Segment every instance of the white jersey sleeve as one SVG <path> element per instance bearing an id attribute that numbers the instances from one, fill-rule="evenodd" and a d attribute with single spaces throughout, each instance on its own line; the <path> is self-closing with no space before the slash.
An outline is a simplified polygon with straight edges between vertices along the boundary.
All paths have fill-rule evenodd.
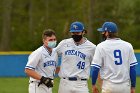
<path id="1" fill-rule="evenodd" d="M 94 66 L 98 68 L 101 68 L 102 63 L 103 61 L 102 62 L 102 57 L 103 55 L 102 54 L 99 46 L 97 46 L 95 52 L 91 65 L 92 66 Z"/>
<path id="2" fill-rule="evenodd" d="M 64 49 L 61 49 L 64 47 L 61 47 L 65 45 L 65 40 L 62 40 L 55 49 L 58 55 L 61 55 L 62 52 L 60 51 Z"/>
<path id="3" fill-rule="evenodd" d="M 41 56 L 40 52 L 36 51 L 32 52 L 28 59 L 28 60 L 27 64 L 25 68 L 36 70 L 35 69 L 38 63 L 41 58 Z"/>
<path id="4" fill-rule="evenodd" d="M 130 66 L 133 66 L 138 64 L 137 60 L 135 56 L 133 48 L 131 44 L 130 45 L 130 50 L 129 54 L 130 52 L 129 57 Z"/>

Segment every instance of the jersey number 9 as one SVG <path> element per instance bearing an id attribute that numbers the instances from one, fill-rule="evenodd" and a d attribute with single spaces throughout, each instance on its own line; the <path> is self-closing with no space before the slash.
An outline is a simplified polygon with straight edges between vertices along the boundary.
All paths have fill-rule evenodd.
<path id="1" fill-rule="evenodd" d="M 119 50 L 114 50 L 114 55 L 115 59 L 119 59 L 119 61 L 115 61 L 116 66 L 117 65 L 121 65 L 122 63 L 122 58 L 121 51 Z"/>

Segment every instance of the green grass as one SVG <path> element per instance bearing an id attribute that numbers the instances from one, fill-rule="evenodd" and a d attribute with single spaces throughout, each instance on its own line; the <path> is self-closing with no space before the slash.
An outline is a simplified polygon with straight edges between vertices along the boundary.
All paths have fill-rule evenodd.
<path id="1" fill-rule="evenodd" d="M 28 93 L 28 79 L 30 78 L 0 78 L 0 93 Z M 54 88 L 53 89 L 53 93 L 57 93 L 58 89 L 59 81 L 61 79 L 57 78 L 56 78 L 54 82 L 55 82 Z M 137 82 L 136 93 L 139 93 L 140 91 L 140 77 L 137 77 Z M 88 81 L 89 85 L 90 93 L 91 93 L 91 80 Z"/>

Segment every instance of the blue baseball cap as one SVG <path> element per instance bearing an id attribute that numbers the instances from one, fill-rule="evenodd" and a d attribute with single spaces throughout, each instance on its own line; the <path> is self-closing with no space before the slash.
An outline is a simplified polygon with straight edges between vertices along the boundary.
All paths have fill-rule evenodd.
<path id="1" fill-rule="evenodd" d="M 102 28 L 98 28 L 97 30 L 101 32 L 106 32 L 104 31 L 113 32 L 117 32 L 118 30 L 117 25 L 115 23 L 111 22 L 105 22 L 102 26 Z"/>
<path id="2" fill-rule="evenodd" d="M 73 22 L 70 27 L 70 32 L 82 32 L 84 29 L 84 25 L 80 22 Z"/>

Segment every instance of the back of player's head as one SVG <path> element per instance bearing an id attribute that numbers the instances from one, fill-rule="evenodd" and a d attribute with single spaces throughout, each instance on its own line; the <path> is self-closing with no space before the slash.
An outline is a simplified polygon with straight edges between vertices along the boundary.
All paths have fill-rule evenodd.
<path id="1" fill-rule="evenodd" d="M 118 31 L 118 29 L 117 25 L 113 22 L 105 22 L 102 26 L 102 27 L 97 29 L 98 31 L 103 32 L 107 31 L 108 32 L 113 32 L 113 33 Z"/>
<path id="2" fill-rule="evenodd" d="M 83 23 L 76 21 L 77 22 L 73 22 L 70 27 L 70 32 L 80 32 L 84 31 L 84 27 Z"/>

